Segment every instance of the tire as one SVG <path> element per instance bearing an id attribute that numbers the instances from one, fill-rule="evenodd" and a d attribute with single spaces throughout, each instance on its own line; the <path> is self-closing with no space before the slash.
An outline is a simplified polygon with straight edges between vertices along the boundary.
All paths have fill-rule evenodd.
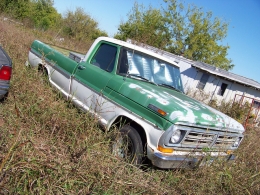
<path id="1" fill-rule="evenodd" d="M 116 138 L 112 144 L 112 151 L 113 155 L 119 158 L 123 159 L 127 162 L 136 165 L 141 165 L 143 161 L 144 154 L 144 150 L 142 141 L 140 136 L 136 129 L 128 125 L 126 125 L 121 128 L 120 132 L 116 137 Z"/>
<path id="2" fill-rule="evenodd" d="M 47 67 L 42 66 L 44 65 L 39 65 L 38 68 L 38 72 L 40 76 L 43 83 L 48 84 L 49 84 L 48 72 L 46 68 Z"/>
<path id="3" fill-rule="evenodd" d="M 38 72 L 44 76 L 47 77 L 48 76 L 48 72 L 45 66 L 41 65 L 38 65 Z"/>

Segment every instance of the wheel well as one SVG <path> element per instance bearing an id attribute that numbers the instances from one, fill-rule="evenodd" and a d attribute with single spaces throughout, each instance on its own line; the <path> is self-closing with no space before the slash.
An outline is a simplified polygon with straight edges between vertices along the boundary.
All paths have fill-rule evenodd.
<path id="1" fill-rule="evenodd" d="M 142 126 L 137 123 L 131 119 L 128 118 L 124 116 L 120 116 L 114 121 L 113 126 L 114 126 L 119 129 L 123 126 L 128 124 L 129 125 L 136 129 L 140 136 L 145 150 L 146 152 L 146 147 L 145 147 L 147 143 L 147 139 L 145 131 Z"/>
<path id="2" fill-rule="evenodd" d="M 48 71 L 46 67 L 42 64 L 39 64 L 38 67 L 38 71 L 42 73 L 47 76 L 48 75 Z"/>

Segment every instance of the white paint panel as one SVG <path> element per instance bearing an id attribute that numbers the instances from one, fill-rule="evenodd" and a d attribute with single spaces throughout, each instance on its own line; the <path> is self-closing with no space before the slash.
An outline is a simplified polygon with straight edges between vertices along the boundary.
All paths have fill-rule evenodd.
<path id="1" fill-rule="evenodd" d="M 85 110 L 90 111 L 94 109 L 96 105 L 95 105 L 97 97 L 97 94 L 94 94 L 94 92 L 85 86 L 84 85 L 73 78 L 72 81 L 71 86 L 70 99 L 71 97 L 73 102 L 77 100 L 77 105 Z"/>
<path id="2" fill-rule="evenodd" d="M 58 86 L 59 86 L 60 89 L 65 92 L 66 96 L 69 94 L 70 78 L 70 76 L 68 75 L 65 76 L 65 74 L 52 68 L 50 70 L 49 76 L 50 80 Z"/>

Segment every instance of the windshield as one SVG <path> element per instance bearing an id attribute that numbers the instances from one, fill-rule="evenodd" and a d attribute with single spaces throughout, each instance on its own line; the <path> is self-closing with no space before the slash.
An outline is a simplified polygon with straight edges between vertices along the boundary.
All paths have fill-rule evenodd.
<path id="1" fill-rule="evenodd" d="M 164 85 L 166 86 L 171 86 L 176 89 L 182 92 L 183 92 L 183 90 L 180 73 L 179 68 L 169 63 L 143 53 L 128 49 L 124 48 L 121 52 L 120 60 L 118 69 L 118 73 L 120 74 L 133 75 L 137 75 L 146 79 L 158 85 L 166 84 Z"/>

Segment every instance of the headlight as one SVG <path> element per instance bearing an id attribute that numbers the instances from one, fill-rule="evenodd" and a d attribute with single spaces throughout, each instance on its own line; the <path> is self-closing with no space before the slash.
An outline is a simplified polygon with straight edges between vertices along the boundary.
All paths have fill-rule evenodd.
<path id="1" fill-rule="evenodd" d="M 241 139 L 239 136 L 237 139 L 236 137 L 235 143 L 234 141 L 233 147 L 238 147 L 240 143 Z"/>
<path id="2" fill-rule="evenodd" d="M 174 131 L 171 137 L 171 139 L 170 139 L 173 144 L 178 143 L 180 141 L 181 135 L 181 131 L 179 130 L 175 130 L 177 131 Z"/>
<path id="3" fill-rule="evenodd" d="M 158 145 L 164 147 L 175 147 L 180 144 L 183 139 L 184 139 L 187 132 L 184 128 L 184 130 L 180 128 L 181 127 L 177 125 L 173 125 L 167 129 L 162 135 L 159 140 Z"/>

